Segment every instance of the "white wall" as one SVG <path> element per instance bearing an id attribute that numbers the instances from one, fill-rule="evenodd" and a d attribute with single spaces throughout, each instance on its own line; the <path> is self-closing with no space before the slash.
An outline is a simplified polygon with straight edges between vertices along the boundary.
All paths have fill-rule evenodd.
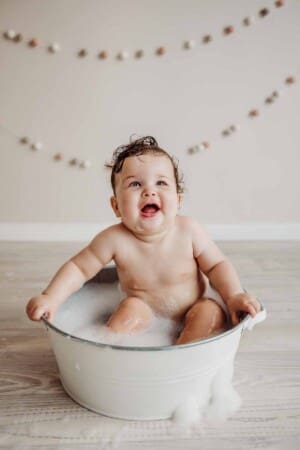
<path id="1" fill-rule="evenodd" d="M 299 194 L 299 140 L 300 75 L 297 83 L 289 87 L 272 106 L 264 106 L 264 98 L 275 89 L 284 88 L 284 78 L 299 71 L 300 1 L 288 0 L 283 8 L 274 8 L 274 1 L 244 0 L 139 0 L 26 0 L 0 0 L 0 25 L 2 32 L 12 27 L 26 38 L 37 37 L 44 45 L 58 41 L 62 47 L 61 53 L 51 55 L 43 48 L 29 49 L 24 42 L 16 44 L 0 38 L 0 122 L 10 129 L 13 134 L 0 127 L 0 205 L 0 220 L 4 223 L 44 222 L 59 223 L 65 222 L 110 223 L 114 218 L 109 206 L 110 186 L 103 166 L 118 145 L 127 143 L 132 133 L 154 135 L 162 147 L 178 157 L 185 176 L 187 191 L 182 212 L 191 215 L 205 224 L 300 223 Z M 91 170 L 72 169 L 65 163 L 53 163 L 49 154 L 33 152 L 19 145 L 17 137 L 23 135 L 40 140 L 50 152 L 62 151 L 70 157 L 76 156 L 93 161 Z M 112 58 L 101 62 L 96 56 L 99 50 L 106 49 L 113 55 L 124 48 L 131 52 L 143 48 L 146 56 L 139 61 L 131 57 L 123 63 Z M 211 151 L 189 156 L 186 148 L 206 138 L 215 141 Z M 221 130 L 232 123 L 241 124 L 241 130 L 229 138 L 219 138 Z M 258 119 L 247 119 L 247 111 L 254 107 L 261 108 L 262 114 Z M 92 54 L 84 60 L 74 56 L 80 47 L 87 47 Z M 181 49 L 185 39 L 196 39 L 196 49 L 186 51 Z M 232 35 L 223 38 L 221 28 L 232 23 L 237 29 Z M 154 48 L 164 44 L 169 50 L 164 57 L 154 56 Z M 255 23 L 246 29 L 240 22 L 248 15 L 255 15 Z M 212 33 L 214 41 L 206 46 L 200 43 L 204 33 Z M 264 7 L 270 8 L 270 14 L 262 20 L 257 12 Z"/>

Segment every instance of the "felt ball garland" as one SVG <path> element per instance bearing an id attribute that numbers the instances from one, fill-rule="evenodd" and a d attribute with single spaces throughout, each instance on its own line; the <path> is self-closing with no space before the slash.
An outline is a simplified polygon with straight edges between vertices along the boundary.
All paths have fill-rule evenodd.
<path id="1" fill-rule="evenodd" d="M 221 130 L 221 131 L 213 140 L 207 141 L 202 141 L 199 143 L 195 144 L 187 149 L 187 152 L 192 155 L 212 148 L 213 142 L 218 140 L 218 136 L 221 136 L 221 138 L 227 138 L 231 136 L 237 132 L 241 129 L 241 124 L 244 120 L 243 119 L 237 124 L 232 124 Z M 274 90 L 268 95 L 264 98 L 263 105 L 268 107 L 277 101 L 284 92 L 297 82 L 296 76 L 290 75 L 285 78 L 282 85 L 280 89 Z M 246 115 L 246 120 L 248 119 L 255 120 L 263 113 L 262 108 L 255 107 L 249 109 Z"/>
<path id="2" fill-rule="evenodd" d="M 16 138 L 21 146 L 26 147 L 34 153 L 38 153 L 43 152 L 51 156 L 52 160 L 58 163 L 65 162 L 71 167 L 76 167 L 82 169 L 91 169 L 92 163 L 89 159 L 83 160 L 76 157 L 67 157 L 63 151 L 55 152 L 48 150 L 46 150 L 44 144 L 39 140 L 34 140 L 26 136 L 19 137 L 16 133 L 12 131 L 2 123 L 0 121 L 0 128 L 1 128 Z M 263 106 L 268 107 L 278 101 L 282 94 L 297 82 L 297 77 L 294 75 L 289 75 L 284 79 L 281 87 L 273 91 L 265 97 L 261 108 L 254 107 L 249 109 L 246 115 L 246 119 L 256 120 L 263 112 Z M 193 155 L 211 150 L 214 142 L 218 140 L 218 137 L 224 138 L 228 138 L 239 131 L 241 128 L 242 119 L 237 123 L 232 123 L 221 130 L 213 140 L 203 140 L 191 146 L 187 150 L 188 154 Z"/>
<path id="3" fill-rule="evenodd" d="M 46 49 L 51 54 L 55 54 L 63 51 L 63 47 L 60 43 L 56 42 L 46 44 L 42 42 L 36 37 L 24 38 L 22 34 L 13 29 L 9 29 L 2 32 L 3 37 L 5 40 L 17 43 L 24 41 L 30 49 Z M 131 52 L 125 49 L 120 49 L 115 55 L 107 49 L 98 50 L 94 56 L 101 61 L 106 61 L 111 58 L 123 62 L 129 59 L 130 57 L 134 60 L 140 60 L 146 56 L 144 49 L 140 48 Z M 78 49 L 64 49 L 76 55 L 80 59 L 85 59 L 94 54 L 88 48 L 83 47 Z M 232 24 L 226 24 L 221 31 L 220 36 L 226 37 L 236 33 L 237 27 Z M 181 48 L 185 51 L 194 49 L 198 43 L 198 39 L 184 39 Z M 153 56 L 162 57 L 168 53 L 168 47 L 165 45 L 160 45 L 153 49 Z M 255 14 L 245 17 L 241 20 L 241 24 L 246 28 L 255 24 Z M 271 14 L 272 10 L 271 8 L 262 7 L 257 13 L 258 19 L 263 19 Z M 199 44 L 206 45 L 213 41 L 213 37 L 211 33 L 207 33 L 199 39 Z M 282 8 L 285 4 L 284 0 L 278 0 L 273 2 L 273 7 L 276 9 Z"/>
<path id="4" fill-rule="evenodd" d="M 58 152 L 52 153 L 54 152 L 44 150 L 44 145 L 39 141 L 33 141 L 27 136 L 23 136 L 19 139 L 19 143 L 23 146 L 25 146 L 34 152 L 38 152 L 42 151 L 50 155 L 55 162 L 60 162 L 66 160 L 69 166 L 78 167 L 78 168 L 87 169 L 91 167 L 91 160 L 81 160 L 77 158 L 73 157 L 71 159 L 66 157 L 63 152 Z M 9 132 L 9 130 L 0 123 L 0 127 L 4 129 Z M 15 133 L 11 132 L 10 134 L 15 136 Z"/>
<path id="5" fill-rule="evenodd" d="M 56 151 L 46 150 L 44 145 L 41 141 L 32 139 L 27 136 L 18 137 L 16 133 L 12 132 L 0 122 L 0 127 L 16 137 L 21 145 L 36 153 L 44 152 L 49 154 L 54 162 L 61 164 L 66 163 L 71 167 L 76 167 L 82 169 L 88 169 L 93 165 L 89 159 L 83 160 L 76 157 L 67 157 L 63 151 Z M 63 49 L 60 43 L 56 42 L 46 45 L 40 42 L 38 37 L 24 38 L 22 34 L 12 29 L 9 29 L 3 32 L 4 39 L 16 43 L 24 42 L 30 49 L 42 48 L 46 48 L 49 54 L 55 54 L 62 51 Z M 219 137 L 224 138 L 228 138 L 240 130 L 243 119 L 238 123 L 232 123 L 221 129 L 214 140 L 203 140 L 188 148 L 188 153 L 192 155 L 212 149 L 213 144 Z M 131 56 L 135 59 L 141 59 L 145 57 L 145 52 L 141 47 L 131 54 L 128 50 L 122 49 L 114 55 L 106 49 L 102 49 L 97 52 L 96 57 L 100 60 L 107 60 L 110 58 L 114 58 L 119 61 L 123 61 L 128 60 Z M 295 75 L 288 75 L 284 81 L 284 87 L 273 91 L 265 97 L 263 105 L 268 107 L 276 102 L 284 91 L 284 89 L 296 83 L 297 79 Z M 241 22 L 242 26 L 249 27 L 255 24 L 256 18 L 263 19 L 271 14 L 271 8 L 261 8 L 256 15 L 244 17 Z M 251 107 L 245 115 L 244 120 L 256 120 L 263 112 L 263 108 Z M 182 42 L 182 49 L 185 51 L 190 51 L 196 48 L 198 44 L 197 40 L 193 39 L 187 39 Z M 236 32 L 237 28 L 233 24 L 228 24 L 221 29 L 220 36 L 226 37 Z M 168 47 L 161 45 L 153 49 L 153 54 L 158 57 L 162 57 L 168 53 Z M 73 52 L 78 58 L 84 59 L 93 54 L 86 48 L 82 48 Z M 200 38 L 200 43 L 204 45 L 210 44 L 214 39 L 213 34 L 207 33 Z M 275 8 L 282 8 L 285 4 L 284 0 L 278 0 L 273 2 Z"/>

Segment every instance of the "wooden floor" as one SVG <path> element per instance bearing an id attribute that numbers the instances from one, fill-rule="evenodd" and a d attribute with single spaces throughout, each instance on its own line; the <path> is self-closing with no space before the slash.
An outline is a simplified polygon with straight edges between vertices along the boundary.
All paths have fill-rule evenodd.
<path id="1" fill-rule="evenodd" d="M 170 421 L 130 422 L 108 419 L 84 409 L 73 402 L 64 392 L 61 386 L 54 357 L 45 331 L 41 324 L 30 322 L 24 312 L 26 301 L 33 295 L 42 290 L 59 265 L 82 247 L 81 243 L 12 243 L 0 242 L 0 285 L 1 289 L 0 320 L 0 449 L 102 449 L 107 448 L 134 449 L 226 449 L 230 450 L 255 449 L 287 450 L 300 449 L 300 242 L 234 242 L 218 243 L 238 268 L 243 285 L 263 302 L 268 312 L 267 320 L 243 335 L 236 360 L 235 385 L 243 400 L 243 406 L 237 414 L 223 424 L 205 424 L 192 430 L 183 428 L 175 429 Z"/>

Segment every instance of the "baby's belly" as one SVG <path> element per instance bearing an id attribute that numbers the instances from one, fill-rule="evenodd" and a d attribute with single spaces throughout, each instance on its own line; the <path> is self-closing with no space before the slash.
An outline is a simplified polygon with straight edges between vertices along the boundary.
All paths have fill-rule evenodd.
<path id="1" fill-rule="evenodd" d="M 128 296 L 132 296 L 137 297 L 146 302 L 156 314 L 174 319 L 181 319 L 192 305 L 196 301 L 202 296 L 205 289 L 205 284 L 203 276 L 199 275 L 199 278 L 187 283 L 172 283 L 172 285 L 154 286 L 144 289 L 133 288 L 129 286 L 125 287 L 121 287 L 124 293 Z"/>

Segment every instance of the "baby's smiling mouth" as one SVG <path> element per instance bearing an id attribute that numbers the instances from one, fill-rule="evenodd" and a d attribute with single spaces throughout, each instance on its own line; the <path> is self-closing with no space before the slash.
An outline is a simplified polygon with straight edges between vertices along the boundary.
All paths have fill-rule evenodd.
<path id="1" fill-rule="evenodd" d="M 147 204 L 141 209 L 141 212 L 142 216 L 147 217 L 153 217 L 160 209 L 161 208 L 157 205 L 153 203 L 149 204 L 151 203 Z"/>

